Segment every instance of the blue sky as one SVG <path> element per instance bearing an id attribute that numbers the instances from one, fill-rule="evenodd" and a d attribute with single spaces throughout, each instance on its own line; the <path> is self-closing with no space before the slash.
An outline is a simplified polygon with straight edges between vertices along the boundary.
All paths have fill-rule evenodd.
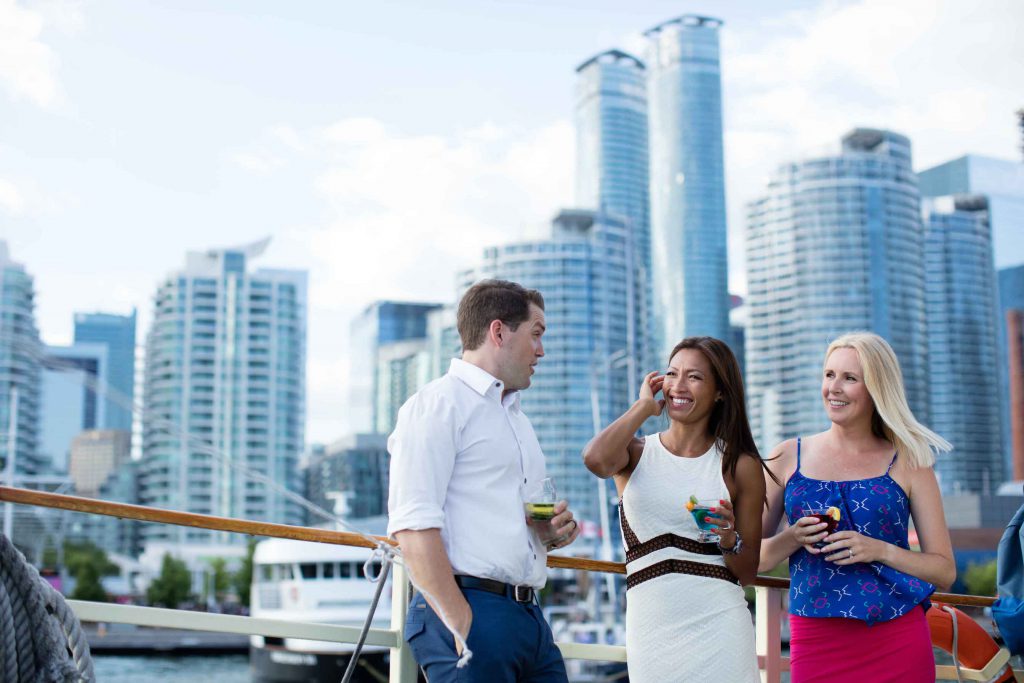
<path id="1" fill-rule="evenodd" d="M 843 132 L 856 125 L 889 127 L 912 137 L 918 169 L 970 152 L 1009 158 L 1019 155 L 1012 111 L 1024 105 L 1024 5 L 1017 0 L 964 2 L 858 0 L 823 2 L 500 2 L 0 2 L 0 236 L 36 278 L 39 325 L 47 343 L 69 342 L 73 310 L 139 311 L 143 334 L 158 279 L 183 265 L 186 251 L 275 238 L 259 265 L 310 271 L 309 439 L 327 441 L 345 432 L 348 320 L 374 298 L 452 299 L 454 270 L 472 263 L 485 245 L 539 235 L 558 207 L 573 205 L 573 67 L 612 46 L 640 52 L 642 30 L 686 12 L 721 17 L 731 289 L 743 293 L 743 208 L 776 164 L 803 154 L 829 151 Z"/>

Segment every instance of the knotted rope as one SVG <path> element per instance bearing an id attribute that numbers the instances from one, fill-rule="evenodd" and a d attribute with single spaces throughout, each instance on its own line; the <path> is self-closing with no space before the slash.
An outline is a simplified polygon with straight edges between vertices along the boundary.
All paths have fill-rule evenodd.
<path id="1" fill-rule="evenodd" d="M 89 648 L 79 621 L 62 597 L 25 559 L 5 535 L 0 534 L 0 681 L 7 683 L 66 683 L 91 682 L 95 680 Z"/>

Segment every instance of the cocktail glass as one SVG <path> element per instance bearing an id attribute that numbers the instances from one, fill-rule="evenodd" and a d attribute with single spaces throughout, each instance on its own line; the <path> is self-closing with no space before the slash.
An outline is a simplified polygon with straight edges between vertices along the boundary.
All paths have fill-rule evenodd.
<path id="1" fill-rule="evenodd" d="M 716 529 L 715 524 L 707 521 L 707 517 L 714 517 L 716 508 L 720 505 L 720 501 L 716 499 L 699 499 L 694 502 L 692 498 L 688 503 L 687 507 L 691 513 L 700 531 L 697 538 L 701 542 L 710 542 L 718 539 L 718 534 L 710 530 Z"/>
<path id="2" fill-rule="evenodd" d="M 824 523 L 828 524 L 825 530 L 826 534 L 832 534 L 837 528 L 841 517 L 841 513 L 838 507 L 833 506 L 815 505 L 810 505 L 802 507 L 803 516 L 817 518 L 818 523 Z M 815 547 L 820 548 L 828 544 L 826 541 L 822 540 L 815 543 Z"/>
<path id="3" fill-rule="evenodd" d="M 526 514 L 532 521 L 539 522 L 549 521 L 554 515 L 554 510 L 557 499 L 557 490 L 551 478 L 545 478 L 526 490 L 524 494 L 524 507 Z"/>

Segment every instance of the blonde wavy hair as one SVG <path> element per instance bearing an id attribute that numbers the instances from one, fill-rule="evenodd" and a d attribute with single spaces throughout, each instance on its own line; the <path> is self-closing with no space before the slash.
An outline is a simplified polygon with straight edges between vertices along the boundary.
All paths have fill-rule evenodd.
<path id="1" fill-rule="evenodd" d="M 934 464 L 936 451 L 952 451 L 952 444 L 917 421 L 907 403 L 901 369 L 897 358 L 891 347 L 882 337 L 870 332 L 853 332 L 842 335 L 830 344 L 825 355 L 825 363 L 835 350 L 842 348 L 851 348 L 857 353 L 863 369 L 865 386 L 874 403 L 875 412 L 872 417 L 872 429 L 875 435 L 891 442 L 897 453 L 903 454 L 911 468 L 928 467 Z"/>

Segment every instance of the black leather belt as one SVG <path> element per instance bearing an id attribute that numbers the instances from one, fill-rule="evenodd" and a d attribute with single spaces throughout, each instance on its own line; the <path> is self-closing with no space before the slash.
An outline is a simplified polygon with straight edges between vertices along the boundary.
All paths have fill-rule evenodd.
<path id="1" fill-rule="evenodd" d="M 454 575 L 455 581 L 461 588 L 482 590 L 504 596 L 521 603 L 532 603 L 536 594 L 531 586 L 518 586 L 505 583 L 496 580 L 465 575 Z"/>

